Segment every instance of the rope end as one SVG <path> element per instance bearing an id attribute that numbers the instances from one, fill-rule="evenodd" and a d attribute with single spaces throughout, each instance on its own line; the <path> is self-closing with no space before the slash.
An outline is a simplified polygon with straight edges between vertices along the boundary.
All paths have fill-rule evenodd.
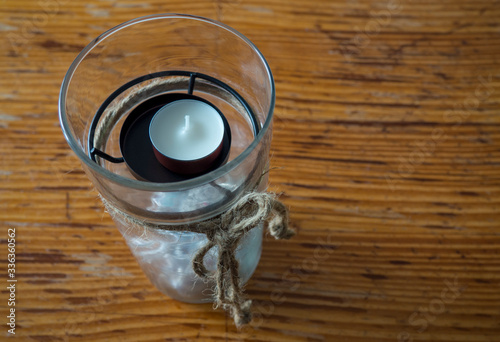
<path id="1" fill-rule="evenodd" d="M 241 306 L 239 310 L 237 310 L 233 309 L 233 317 L 236 327 L 239 328 L 251 322 L 252 318 L 251 308 L 252 302 L 251 300 L 246 300 Z"/>

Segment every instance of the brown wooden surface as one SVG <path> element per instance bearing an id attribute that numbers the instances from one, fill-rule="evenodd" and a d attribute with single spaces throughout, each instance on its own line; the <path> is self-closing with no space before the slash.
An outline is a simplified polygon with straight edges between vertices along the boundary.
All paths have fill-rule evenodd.
<path id="1" fill-rule="evenodd" d="M 500 341 L 500 2 L 479 0 L 408 1 L 300 1 L 296 0 L 142 1 L 4 0 L 0 2 L 0 185 L 1 257 L 0 274 L 0 340 L 7 340 L 7 227 L 15 227 L 17 246 L 16 339 L 20 341 L 182 341 L 197 340 L 318 341 Z M 291 222 L 300 234 L 289 242 L 265 241 L 261 262 L 246 291 L 254 300 L 257 319 L 240 333 L 223 311 L 212 311 L 211 305 L 191 305 L 174 301 L 161 294 L 145 278 L 62 136 L 57 117 L 57 102 L 60 83 L 74 56 L 94 37 L 117 24 L 142 15 L 164 12 L 192 13 L 220 20 L 248 36 L 264 53 L 274 73 L 277 88 L 272 165 L 281 168 L 270 175 L 271 189 L 283 193 L 282 199 L 291 209 Z"/>

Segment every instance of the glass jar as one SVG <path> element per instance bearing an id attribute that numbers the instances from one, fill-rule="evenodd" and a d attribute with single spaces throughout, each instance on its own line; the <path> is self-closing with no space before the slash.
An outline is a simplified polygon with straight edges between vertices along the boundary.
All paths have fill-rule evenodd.
<path id="1" fill-rule="evenodd" d="M 227 26 L 216 21 L 189 15 L 164 14 L 143 17 L 121 24 L 98 37 L 81 52 L 70 67 L 62 83 L 59 101 L 59 115 L 63 132 L 70 146 L 81 161 L 84 170 L 102 197 L 128 215 L 147 223 L 169 225 L 192 224 L 212 218 L 226 211 L 246 193 L 254 189 L 265 190 L 267 178 L 262 176 L 268 167 L 268 162 L 275 94 L 273 78 L 269 66 L 260 52 L 246 37 Z M 120 130 L 129 111 L 113 116 L 112 106 L 159 79 L 163 85 L 159 91 L 149 96 L 190 91 L 218 107 L 227 119 L 231 130 L 232 142 L 227 163 L 208 173 L 189 179 L 165 183 L 151 182 L 136 179 L 125 163 L 116 163 L 91 155 L 93 145 L 106 154 L 120 158 Z M 191 261 L 195 252 L 208 241 L 206 236 L 200 233 L 132 229 L 123 217 L 115 216 L 114 220 L 145 274 L 160 291 L 173 298 L 188 302 L 209 302 L 211 284 L 202 281 L 192 270 Z M 244 237 L 236 252 L 241 280 L 246 283 L 257 266 L 261 253 L 262 237 L 262 226 L 252 230 Z M 205 267 L 212 271 L 215 267 L 217 251 L 214 247 L 204 259 Z M 198 78 L 193 85 L 192 74 L 209 76 Z M 132 102 L 130 110 L 139 104 Z"/>

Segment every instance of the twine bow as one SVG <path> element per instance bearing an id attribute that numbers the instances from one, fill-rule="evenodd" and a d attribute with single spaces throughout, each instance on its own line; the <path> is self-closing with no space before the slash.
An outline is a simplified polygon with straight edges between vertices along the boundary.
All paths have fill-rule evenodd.
<path id="1" fill-rule="evenodd" d="M 221 215 L 219 229 L 214 229 L 207 232 L 208 243 L 197 252 L 192 261 L 195 273 L 202 278 L 213 278 L 216 284 L 214 296 L 216 308 L 220 306 L 231 314 L 237 326 L 241 326 L 251 321 L 251 300 L 246 299 L 243 293 L 238 272 L 239 264 L 235 256 L 235 251 L 243 235 L 267 220 L 267 227 L 271 235 L 277 239 L 288 239 L 294 235 L 294 231 L 288 228 L 288 213 L 286 207 L 271 194 L 265 193 L 252 192 L 242 197 L 230 210 Z M 218 246 L 218 259 L 216 271 L 210 274 L 203 264 L 204 257 L 212 248 Z M 273 217 L 268 220 L 271 213 Z"/>
<path id="2" fill-rule="evenodd" d="M 274 194 L 253 191 L 243 196 L 227 211 L 211 219 L 191 225 L 158 225 L 142 221 L 124 212 L 101 196 L 104 205 L 112 217 L 120 216 L 134 228 L 167 230 L 174 231 L 187 231 L 206 234 L 208 240 L 207 244 L 197 251 L 192 261 L 193 270 L 201 278 L 207 280 L 214 280 L 215 284 L 214 295 L 214 301 L 215 307 L 221 307 L 230 313 L 234 320 L 237 328 L 250 322 L 252 318 L 251 311 L 251 301 L 245 297 L 240 280 L 238 269 L 239 265 L 235 253 L 241 239 L 247 232 L 263 223 L 267 223 L 267 228 L 271 235 L 277 239 L 289 239 L 296 233 L 288 227 L 288 211 L 284 204 L 277 200 Z M 205 255 L 214 247 L 218 247 L 218 257 L 216 271 L 210 272 L 206 269 L 203 262 Z"/>

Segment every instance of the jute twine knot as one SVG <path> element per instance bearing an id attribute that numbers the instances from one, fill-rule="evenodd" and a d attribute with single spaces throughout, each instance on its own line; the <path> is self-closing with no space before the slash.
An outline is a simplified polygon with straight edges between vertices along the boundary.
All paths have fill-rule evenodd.
<path id="1" fill-rule="evenodd" d="M 208 243 L 198 250 L 192 260 L 192 265 L 195 273 L 201 278 L 207 280 L 213 280 L 215 284 L 214 295 L 214 301 L 215 307 L 221 307 L 230 313 L 234 320 L 237 328 L 250 322 L 252 318 L 251 309 L 251 300 L 247 299 L 243 292 L 238 270 L 239 264 L 235 252 L 243 236 L 249 231 L 257 227 L 261 224 L 265 224 L 270 234 L 277 239 L 289 239 L 296 233 L 288 227 L 288 211 L 284 204 L 277 199 L 275 194 L 252 191 L 243 196 L 227 211 L 211 219 L 190 225 L 169 225 L 163 224 L 159 225 L 141 221 L 129 215 L 101 196 L 102 201 L 110 215 L 114 217 L 119 216 L 127 221 L 133 228 L 154 229 L 177 231 L 187 231 L 206 234 Z M 216 270 L 210 273 L 204 265 L 204 257 L 214 247 L 218 247 L 218 256 Z"/>

